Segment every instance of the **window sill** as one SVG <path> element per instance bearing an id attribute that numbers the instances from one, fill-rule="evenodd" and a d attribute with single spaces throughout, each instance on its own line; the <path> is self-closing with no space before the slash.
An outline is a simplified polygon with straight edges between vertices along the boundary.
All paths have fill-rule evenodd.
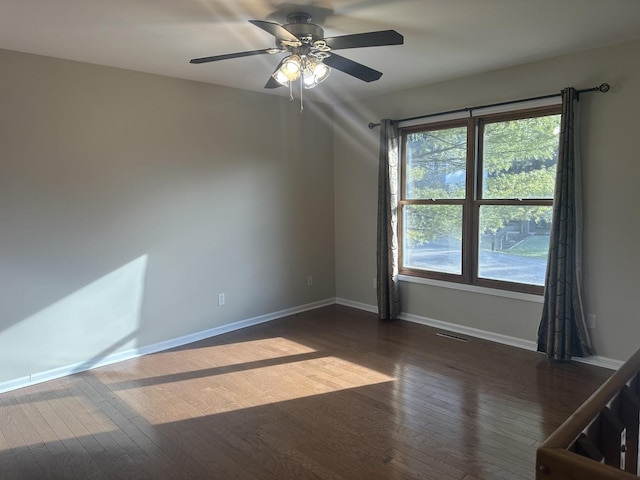
<path id="1" fill-rule="evenodd" d="M 497 289 L 452 282 L 448 282 L 444 281 L 425 278 L 406 275 L 399 275 L 398 280 L 404 282 L 421 284 L 445 288 L 459 290 L 488 295 L 496 296 L 537 303 L 544 303 L 544 296 L 538 295 Z"/>

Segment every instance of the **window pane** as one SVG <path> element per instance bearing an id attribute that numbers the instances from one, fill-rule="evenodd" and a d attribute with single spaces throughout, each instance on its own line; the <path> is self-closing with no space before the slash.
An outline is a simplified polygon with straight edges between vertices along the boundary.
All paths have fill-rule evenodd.
<path id="1" fill-rule="evenodd" d="M 407 135 L 406 146 L 406 161 L 405 170 L 406 192 L 405 199 L 448 199 L 452 198 L 461 199 L 465 197 L 466 173 L 466 151 L 467 131 L 466 127 L 453 128 L 431 131 L 415 132 Z"/>
<path id="2" fill-rule="evenodd" d="M 544 286 L 552 213 L 552 207 L 543 206 L 520 207 L 516 206 L 480 206 L 480 225 L 478 278 L 482 278 Z"/>
<path id="3" fill-rule="evenodd" d="M 455 274 L 462 274 L 462 205 L 406 205 L 403 209 L 403 223 L 404 227 L 403 242 L 403 267 Z"/>
<path id="4" fill-rule="evenodd" d="M 486 124 L 484 128 L 483 184 L 482 193 L 484 199 L 511 198 L 553 198 L 559 141 L 560 114 L 540 117 L 523 119 Z"/>

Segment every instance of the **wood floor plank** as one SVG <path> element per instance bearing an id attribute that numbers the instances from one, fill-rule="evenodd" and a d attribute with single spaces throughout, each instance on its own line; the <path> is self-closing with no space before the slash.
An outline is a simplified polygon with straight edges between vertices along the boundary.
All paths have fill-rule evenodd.
<path id="1" fill-rule="evenodd" d="M 4 395 L 0 395 L 0 429 L 2 432 L 10 451 L 14 458 L 20 472 L 18 478 L 47 478 L 47 471 L 42 469 L 41 465 L 37 458 L 33 456 L 33 450 L 29 448 L 29 443 L 23 436 L 18 427 L 15 418 L 20 407 L 10 402 L 11 393 Z"/>
<path id="2" fill-rule="evenodd" d="M 9 444 L 2 431 L 2 428 L 0 424 L 0 478 L 21 478 L 20 468 Z"/>
<path id="3" fill-rule="evenodd" d="M 131 420 L 155 447 L 158 453 L 174 463 L 184 478 L 194 480 L 201 479 L 205 480 L 211 477 L 211 472 L 216 471 L 215 466 L 218 459 L 217 455 L 205 444 L 178 425 L 174 427 L 169 424 L 164 426 L 160 429 L 151 424 L 141 417 L 136 417 Z"/>
<path id="4" fill-rule="evenodd" d="M 298 480 L 385 480 L 390 478 L 440 480 L 534 479 L 535 448 L 612 373 L 607 370 L 578 363 L 552 364 L 539 354 L 477 339 L 461 342 L 438 336 L 436 329 L 400 321 L 380 323 L 372 313 L 334 305 L 269 322 L 191 344 L 0 395 L 0 478 L 11 480 L 54 479 L 103 480 L 107 479 L 206 480 L 213 478 L 245 480 L 293 479 Z"/>
<path id="5" fill-rule="evenodd" d="M 16 413 L 15 418 L 18 424 L 23 426 L 30 425 L 34 428 L 29 440 L 24 433 L 24 437 L 29 443 L 29 447 L 40 464 L 47 473 L 47 478 L 65 478 L 63 477 L 83 478 L 96 472 L 100 469 L 91 459 L 77 437 L 66 428 L 55 430 L 57 422 L 50 424 L 48 420 L 42 413 L 41 405 L 48 400 L 41 400 L 36 387 L 32 392 L 21 398 L 18 404 L 23 412 L 23 417 Z"/>

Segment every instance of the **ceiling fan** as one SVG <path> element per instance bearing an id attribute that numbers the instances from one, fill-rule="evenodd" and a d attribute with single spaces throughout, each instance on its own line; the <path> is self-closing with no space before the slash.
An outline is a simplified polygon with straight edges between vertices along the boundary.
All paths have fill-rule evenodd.
<path id="1" fill-rule="evenodd" d="M 300 79 L 300 88 L 312 88 L 326 79 L 333 68 L 366 82 L 371 82 L 379 79 L 383 73 L 337 54 L 333 51 L 343 49 L 403 44 L 404 36 L 393 30 L 387 30 L 330 37 L 325 38 L 323 28 L 316 24 L 311 23 L 311 15 L 302 12 L 288 14 L 286 24 L 282 25 L 273 22 L 258 20 L 248 20 L 254 25 L 275 36 L 275 47 L 263 49 L 191 59 L 190 63 L 199 64 L 242 57 L 266 54 L 286 53 L 265 85 L 268 90 L 282 86 L 289 86 L 292 100 L 292 83 Z"/>

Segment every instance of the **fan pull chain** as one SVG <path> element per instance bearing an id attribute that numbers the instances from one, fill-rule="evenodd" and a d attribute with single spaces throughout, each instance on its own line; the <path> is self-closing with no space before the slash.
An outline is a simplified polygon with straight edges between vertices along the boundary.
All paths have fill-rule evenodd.
<path id="1" fill-rule="evenodd" d="M 289 101 L 292 102 L 294 101 L 293 92 L 292 93 L 293 85 L 292 87 L 293 83 L 292 81 L 289 81 L 289 89 L 290 97 Z"/>
<path id="2" fill-rule="evenodd" d="M 300 75 L 299 79 L 300 89 L 300 112 L 302 115 L 304 107 L 303 104 L 303 75 Z"/>

